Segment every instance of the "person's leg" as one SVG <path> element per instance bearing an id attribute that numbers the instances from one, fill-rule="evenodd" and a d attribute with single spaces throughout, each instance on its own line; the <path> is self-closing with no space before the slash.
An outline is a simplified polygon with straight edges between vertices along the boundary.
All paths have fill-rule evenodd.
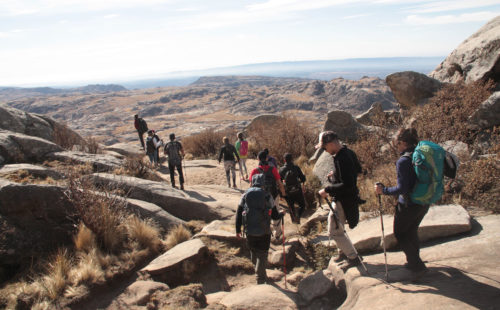
<path id="1" fill-rule="evenodd" d="M 153 156 L 154 154 L 154 164 L 156 167 L 159 163 L 159 158 L 158 153 L 159 155 L 158 149 L 155 149 Z"/>
<path id="2" fill-rule="evenodd" d="M 245 179 L 248 179 L 248 173 L 246 163 L 247 158 L 246 160 L 246 158 L 242 158 L 240 161 L 240 163 L 241 167 L 240 168 L 242 167 L 245 173 Z M 243 177 L 243 172 L 242 175 Z"/>
<path id="3" fill-rule="evenodd" d="M 345 215 L 341 203 L 337 201 L 338 202 L 332 203 L 332 206 L 335 211 L 337 215 L 337 221 L 335 221 L 334 215 L 331 210 L 328 217 L 328 231 L 330 236 L 336 243 L 338 248 L 346 257 L 350 259 L 354 259 L 357 257 L 356 252 L 353 245 L 349 240 L 346 235 L 344 231 L 343 226 L 345 223 Z"/>
<path id="4" fill-rule="evenodd" d="M 143 150 L 145 149 L 145 145 L 143 135 L 144 133 L 138 130 L 137 132 L 139 137 L 140 142 Z"/>
<path id="5" fill-rule="evenodd" d="M 230 176 L 230 163 L 232 162 L 228 161 L 224 161 L 224 167 L 226 175 L 226 179 L 227 181 L 228 187 L 231 187 Z"/>
<path id="6" fill-rule="evenodd" d="M 289 194 L 288 193 L 285 199 L 287 203 L 290 213 L 290 215 L 292 222 L 296 222 L 296 214 L 295 205 L 294 207 L 295 201 L 293 195 Z"/>
<path id="7" fill-rule="evenodd" d="M 179 181 L 182 188 L 184 183 L 185 182 L 182 168 L 182 162 L 176 165 L 179 176 Z"/>
<path id="8" fill-rule="evenodd" d="M 150 165 L 151 167 L 154 163 L 154 155 L 153 153 L 149 153 L 147 154 L 150 161 Z"/>
<path id="9" fill-rule="evenodd" d="M 256 257 L 256 266 L 257 284 L 264 284 L 267 280 L 266 270 L 267 264 L 267 260 L 268 252 L 270 245 L 270 235 L 260 236 L 256 237 L 255 251 Z"/>
<path id="10" fill-rule="evenodd" d="M 175 167 L 174 163 L 170 162 L 169 162 L 168 166 L 169 170 L 171 183 L 172 187 L 175 187 Z"/>
<path id="11" fill-rule="evenodd" d="M 237 188 L 236 187 L 236 170 L 235 165 L 236 165 L 234 161 L 231 161 L 231 165 L 230 168 L 232 176 L 233 183 L 233 187 Z"/>
<path id="12" fill-rule="evenodd" d="M 405 254 L 408 264 L 408 268 L 411 270 L 419 270 L 425 268 L 425 265 L 422 261 L 419 255 L 419 245 L 414 243 L 418 242 L 418 234 L 416 238 L 415 236 L 418 232 L 418 225 L 426 213 L 421 214 L 423 209 L 419 206 L 411 206 L 407 207 L 402 204 L 398 204 L 394 219 L 394 233 L 399 245 Z"/>
<path id="13" fill-rule="evenodd" d="M 297 202 L 299 207 L 298 210 L 298 218 L 300 219 L 305 209 L 305 200 L 304 195 L 301 189 L 297 194 L 296 201 Z"/>

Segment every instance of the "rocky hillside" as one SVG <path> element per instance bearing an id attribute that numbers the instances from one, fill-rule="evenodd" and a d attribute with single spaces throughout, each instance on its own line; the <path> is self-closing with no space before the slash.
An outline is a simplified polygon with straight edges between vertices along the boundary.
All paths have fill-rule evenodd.
<path id="1" fill-rule="evenodd" d="M 396 108 L 394 97 L 384 81 L 378 78 L 363 78 L 357 81 L 346 80 L 341 78 L 327 81 L 283 78 L 253 77 L 207 77 L 199 80 L 189 87 L 173 87 L 105 93 L 75 94 L 33 96 L 16 99 L 0 95 L 0 100 L 5 101 L 9 106 L 33 113 L 45 114 L 65 123 L 85 136 L 94 136 L 101 142 L 108 145 L 118 142 L 129 142 L 137 139 L 133 123 L 133 114 L 139 114 L 147 120 L 149 127 L 159 131 L 160 137 L 166 137 L 172 130 L 181 136 L 201 131 L 206 128 L 216 128 L 220 129 L 230 127 L 243 128 L 256 116 L 266 113 L 274 113 L 291 112 L 296 116 L 320 127 L 325 118 L 325 114 L 332 109 L 341 109 L 356 115 L 366 111 L 375 103 L 381 104 L 384 109 L 392 109 Z"/>

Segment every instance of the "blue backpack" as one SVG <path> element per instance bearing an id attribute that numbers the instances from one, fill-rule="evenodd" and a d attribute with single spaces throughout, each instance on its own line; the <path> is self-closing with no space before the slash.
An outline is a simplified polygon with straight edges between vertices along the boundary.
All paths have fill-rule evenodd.
<path id="1" fill-rule="evenodd" d="M 417 180 L 412 192 L 410 194 L 411 201 L 415 203 L 424 205 L 433 203 L 439 200 L 444 192 L 443 175 L 445 156 L 445 151 L 441 146 L 429 141 L 420 141 L 416 147 L 412 155 L 409 153 L 404 154 L 404 156 L 411 157 L 413 166 L 417 177 Z"/>

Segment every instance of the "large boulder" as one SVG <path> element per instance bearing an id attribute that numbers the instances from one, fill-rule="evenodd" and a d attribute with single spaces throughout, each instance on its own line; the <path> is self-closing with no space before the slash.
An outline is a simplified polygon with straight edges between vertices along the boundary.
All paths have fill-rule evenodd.
<path id="1" fill-rule="evenodd" d="M 123 160 L 117 158 L 111 155 L 103 154 L 94 154 L 81 152 L 69 151 L 62 151 L 60 152 L 55 152 L 47 155 L 48 159 L 66 162 L 70 162 L 80 164 L 90 164 L 93 168 L 94 171 L 111 171 L 115 169 L 119 168 L 123 166 Z"/>
<path id="2" fill-rule="evenodd" d="M 219 220 L 216 220 L 205 226 L 199 233 L 194 236 L 195 238 L 206 237 L 217 240 L 226 241 L 238 242 L 242 242 L 244 239 L 236 237 L 236 234 L 234 224 Z"/>
<path id="3" fill-rule="evenodd" d="M 155 204 L 140 200 L 127 198 L 126 200 L 128 208 L 133 212 L 137 214 L 142 218 L 150 218 L 155 222 L 160 225 L 161 228 L 167 231 L 174 226 L 181 225 L 186 222 L 170 214 L 160 207 Z"/>
<path id="4" fill-rule="evenodd" d="M 391 89 L 401 109 L 407 110 L 415 106 L 426 103 L 428 98 L 432 97 L 441 87 L 441 83 L 437 80 L 429 77 L 423 74 L 411 71 L 407 71 L 403 72 L 399 72 L 386 76 L 386 82 Z"/>
<path id="5" fill-rule="evenodd" d="M 149 301 L 154 293 L 158 291 L 165 291 L 169 290 L 169 286 L 161 282 L 149 281 L 144 281 L 141 280 L 134 282 L 126 288 L 124 292 L 117 297 L 107 309 L 109 310 L 116 309 L 129 309 L 135 306 L 145 306 Z"/>
<path id="6" fill-rule="evenodd" d="M 464 79 L 466 83 L 491 78 L 498 82 L 500 79 L 500 16 L 494 18 L 458 46 L 434 71 L 430 73 L 430 76 L 442 82 L 454 83 Z"/>
<path id="7" fill-rule="evenodd" d="M 209 260 L 208 249 L 206 245 L 199 239 L 193 239 L 179 244 L 174 247 L 152 261 L 147 266 L 140 270 L 140 273 L 149 275 L 171 286 L 176 286 L 180 284 L 188 284 L 193 277 L 202 270 L 203 266 L 207 264 Z"/>
<path id="8" fill-rule="evenodd" d="M 0 179 L 0 265 L 15 265 L 31 261 L 31 257 L 37 257 L 42 253 L 55 250 L 60 246 L 71 244 L 76 221 L 74 217 L 75 210 L 64 194 L 64 188 L 50 185 L 37 185 L 31 184 L 23 185 Z"/>
<path id="9" fill-rule="evenodd" d="M 26 135 L 21 133 L 17 133 L 12 131 L 0 130 L 0 156 L 4 159 L 4 163 L 40 162 L 46 160 L 49 153 L 62 151 L 62 148 L 54 143 L 38 137 Z"/>
<path id="10" fill-rule="evenodd" d="M 303 279 L 298 286 L 298 292 L 303 299 L 308 303 L 317 298 L 320 298 L 327 294 L 332 295 L 338 295 L 339 299 L 345 299 L 345 292 L 336 289 L 334 276 L 331 271 L 327 270 L 319 270 Z"/>
<path id="11" fill-rule="evenodd" d="M 270 126 L 283 119 L 281 116 L 272 114 L 262 114 L 252 119 L 252 120 L 245 130 L 250 131 L 254 128 L 261 127 L 259 126 L 263 126 L 265 127 Z"/>
<path id="12" fill-rule="evenodd" d="M 328 113 L 326 121 L 323 128 L 324 131 L 330 130 L 336 132 L 338 136 L 341 140 L 347 140 L 352 141 L 357 139 L 360 130 L 364 130 L 363 126 L 357 122 L 350 113 L 344 111 L 338 110 L 333 110 Z"/>
<path id="13" fill-rule="evenodd" d="M 103 149 L 107 151 L 112 151 L 125 156 L 143 156 L 144 152 L 138 143 L 134 144 L 126 143 L 117 143 L 112 145 L 103 147 L 105 148 Z"/>
<path id="14" fill-rule="evenodd" d="M 327 152 L 323 151 L 317 160 L 314 166 L 313 171 L 314 175 L 318 177 L 320 180 L 323 186 L 327 186 L 327 185 L 331 184 L 328 180 L 327 176 L 330 171 L 335 171 L 334 161 L 332 155 Z"/>
<path id="15" fill-rule="evenodd" d="M 63 179 L 64 175 L 59 172 L 46 167 L 29 164 L 10 164 L 3 166 L 0 170 L 0 176 L 8 175 L 14 173 L 25 172 L 37 178 L 45 179 L 50 177 L 55 180 Z"/>
<path id="16" fill-rule="evenodd" d="M 479 107 L 469 118 L 469 123 L 472 128 L 479 129 L 488 129 L 500 125 L 500 90 L 492 94 L 486 101 L 482 103 Z"/>
<path id="17" fill-rule="evenodd" d="M 299 309 L 293 298 L 293 295 L 287 293 L 274 286 L 268 285 L 253 285 L 240 290 L 229 293 L 222 298 L 219 303 L 233 310 L 259 310 L 263 309 L 274 310 L 288 310 Z"/>
<path id="18" fill-rule="evenodd" d="M 199 220 L 210 221 L 224 217 L 224 215 L 222 215 L 203 202 L 199 200 L 190 197 L 184 192 L 171 187 L 165 183 L 146 180 L 139 178 L 102 173 L 97 173 L 87 177 L 92 179 L 93 183 L 97 185 L 103 185 L 123 189 L 127 194 L 129 198 L 146 201 L 158 205 L 170 214 L 185 221 L 194 220 Z"/>
<path id="19" fill-rule="evenodd" d="M 34 136 L 54 142 L 58 141 L 58 135 L 64 134 L 76 144 L 85 144 L 84 140 L 74 131 L 60 124 L 51 118 L 46 116 L 28 113 L 5 105 L 0 105 L 0 129 L 21 133 L 30 136 Z"/>

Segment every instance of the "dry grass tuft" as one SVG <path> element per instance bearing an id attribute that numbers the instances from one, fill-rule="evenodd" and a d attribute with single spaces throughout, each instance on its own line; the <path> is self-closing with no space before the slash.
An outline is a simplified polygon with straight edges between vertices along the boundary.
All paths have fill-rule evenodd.
<path id="1" fill-rule="evenodd" d="M 43 288 L 44 294 L 49 300 L 56 300 L 62 293 L 66 287 L 68 281 L 67 276 L 71 268 L 72 263 L 69 257 L 67 250 L 60 250 L 48 264 L 48 269 L 46 274 L 41 279 L 40 284 Z"/>
<path id="2" fill-rule="evenodd" d="M 165 247 L 167 250 L 173 248 L 174 246 L 190 239 L 192 235 L 190 231 L 183 225 L 179 225 L 174 228 L 170 230 L 166 237 L 165 243 Z"/>
<path id="3" fill-rule="evenodd" d="M 155 181 L 163 181 L 163 179 L 157 175 L 149 168 L 149 164 L 144 160 L 144 156 L 140 155 L 136 155 L 134 156 L 130 156 L 126 157 L 123 166 L 114 170 L 113 173 L 117 175 L 125 175 Z"/>
<path id="4" fill-rule="evenodd" d="M 80 223 L 78 227 L 78 231 L 74 238 L 73 238 L 76 250 L 79 251 L 87 253 L 96 248 L 97 246 L 94 233 L 82 223 Z"/>
<path id="5" fill-rule="evenodd" d="M 160 230 L 157 224 L 150 219 L 142 220 L 135 216 L 131 214 L 126 220 L 125 224 L 129 238 L 130 239 L 138 242 L 141 249 L 150 249 L 152 252 L 157 253 L 161 250 L 162 243 L 160 237 Z"/>

